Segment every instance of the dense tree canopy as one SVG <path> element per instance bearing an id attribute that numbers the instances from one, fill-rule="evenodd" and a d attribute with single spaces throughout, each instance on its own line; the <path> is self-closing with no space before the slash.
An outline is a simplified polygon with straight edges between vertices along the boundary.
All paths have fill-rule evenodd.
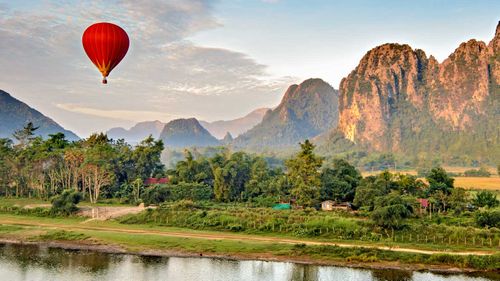
<path id="1" fill-rule="evenodd" d="M 133 203 L 160 204 L 164 202 L 185 200 L 194 201 L 247 202 L 260 206 L 271 206 L 281 202 L 291 203 L 295 207 L 319 207 L 320 200 L 332 200 L 338 202 L 352 202 L 352 207 L 367 213 L 377 227 L 388 229 L 404 228 L 406 219 L 420 214 L 453 211 L 455 215 L 480 207 L 488 210 L 474 217 L 478 225 L 497 225 L 498 212 L 493 209 L 499 205 L 496 195 L 490 192 L 479 192 L 473 199 L 465 189 L 454 188 L 454 180 L 440 167 L 435 167 L 425 172 L 425 181 L 413 175 L 396 174 L 386 171 L 363 178 L 358 170 L 345 159 L 334 159 L 323 164 L 323 159 L 314 153 L 315 145 L 308 140 L 300 144 L 300 150 L 282 165 L 275 159 L 240 151 L 232 152 L 228 148 L 214 149 L 208 154 L 203 154 L 194 149 L 184 151 L 184 159 L 176 163 L 174 168 L 167 170 L 159 159 L 164 148 L 162 140 L 156 140 L 150 136 L 133 147 L 122 140 L 111 140 L 104 134 L 94 134 L 84 140 L 69 142 L 62 133 L 50 135 L 47 139 L 34 136 L 37 128 L 29 124 L 17 133 L 14 141 L 0 138 L 0 195 L 11 197 L 36 197 L 44 199 L 52 198 L 57 212 L 69 214 L 75 210 L 76 203 L 81 199 L 96 203 L 104 198 L 115 198 L 123 202 Z M 153 185 L 147 184 L 151 177 L 168 177 L 167 183 Z M 425 200 L 426 206 L 420 205 Z"/>

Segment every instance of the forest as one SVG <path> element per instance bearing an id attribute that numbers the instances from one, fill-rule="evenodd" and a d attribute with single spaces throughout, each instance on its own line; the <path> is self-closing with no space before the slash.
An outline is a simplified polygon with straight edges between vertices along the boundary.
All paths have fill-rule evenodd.
<path id="1" fill-rule="evenodd" d="M 245 204 L 245 206 L 268 208 L 278 203 L 290 203 L 294 209 L 320 210 L 322 201 L 330 200 L 338 204 L 348 204 L 351 211 L 367 216 L 379 227 L 389 229 L 402 229 L 407 219 L 443 214 L 472 216 L 477 226 L 500 227 L 500 217 L 499 202 L 495 193 L 487 191 L 471 192 L 454 186 L 454 180 L 442 167 L 435 167 L 425 172 L 425 178 L 403 174 L 396 174 L 385 171 L 375 175 L 362 177 L 360 171 L 344 159 L 334 159 L 327 161 L 315 153 L 315 145 L 308 140 L 300 144 L 300 150 L 282 164 L 260 155 L 222 148 L 209 157 L 201 155 L 195 150 L 185 150 L 183 160 L 176 163 L 174 168 L 167 170 L 160 160 L 164 146 L 162 141 L 149 137 L 133 147 L 122 140 L 111 140 L 104 134 L 94 134 L 84 140 L 69 142 L 62 133 L 50 135 L 46 140 L 35 136 L 37 128 L 30 123 L 13 135 L 14 140 L 0 138 L 0 195 L 6 197 L 25 197 L 51 200 L 55 206 L 65 206 L 67 200 L 77 202 L 84 200 L 94 204 L 100 201 L 108 201 L 131 204 L 161 205 L 166 202 L 204 202 Z M 169 182 L 162 184 L 147 184 L 151 178 L 167 178 Z M 71 203 L 66 214 L 76 210 Z"/>

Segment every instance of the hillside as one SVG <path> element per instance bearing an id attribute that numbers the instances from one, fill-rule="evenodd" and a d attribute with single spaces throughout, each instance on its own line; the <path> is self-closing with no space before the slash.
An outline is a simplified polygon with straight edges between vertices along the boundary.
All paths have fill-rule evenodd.
<path id="1" fill-rule="evenodd" d="M 188 119 L 178 119 L 171 121 L 165 125 L 160 135 L 160 139 L 162 139 L 164 143 L 167 148 L 172 147 L 180 148 L 181 147 L 190 147 L 195 146 L 200 147 L 211 146 L 215 146 L 221 143 L 204 128 L 200 124 L 195 118 L 190 118 Z"/>
<path id="2" fill-rule="evenodd" d="M 320 79 L 307 79 L 299 85 L 291 85 L 286 92 L 281 102 L 277 108 L 268 111 L 261 122 L 252 129 L 236 138 L 233 144 L 238 147 L 261 150 L 266 147 L 280 147 L 295 146 L 299 142 L 307 138 L 313 137 L 331 128 L 336 126 L 338 119 L 338 98 L 337 91 L 327 83 Z"/>
<path id="3" fill-rule="evenodd" d="M 78 140 L 79 138 L 77 135 L 70 131 L 65 129 L 48 117 L 44 115 L 35 109 L 20 101 L 13 97 L 5 91 L 0 90 L 0 138 L 12 138 L 12 134 L 16 131 L 24 127 L 28 122 L 32 122 L 38 128 L 35 133 L 45 138 L 47 138 L 49 134 L 54 134 L 60 132 L 64 133 L 68 140 Z"/>

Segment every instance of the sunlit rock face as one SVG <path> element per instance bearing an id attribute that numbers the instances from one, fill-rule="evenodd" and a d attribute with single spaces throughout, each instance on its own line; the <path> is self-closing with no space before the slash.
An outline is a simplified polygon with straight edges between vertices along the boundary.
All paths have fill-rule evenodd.
<path id="1" fill-rule="evenodd" d="M 469 131 L 486 118 L 495 118 L 490 116 L 497 106 L 498 94 L 498 87 L 500 80 L 500 50 L 499 27 L 497 27 L 495 37 L 488 45 L 481 41 L 471 40 L 462 44 L 446 59 L 441 64 L 432 56 L 427 56 L 424 51 L 399 44 L 384 44 L 369 51 L 361 60 L 359 64 L 347 77 L 342 80 L 339 89 L 339 131 L 350 141 L 378 151 L 401 151 L 405 139 L 420 132 L 427 127 L 439 127 L 445 131 Z"/>

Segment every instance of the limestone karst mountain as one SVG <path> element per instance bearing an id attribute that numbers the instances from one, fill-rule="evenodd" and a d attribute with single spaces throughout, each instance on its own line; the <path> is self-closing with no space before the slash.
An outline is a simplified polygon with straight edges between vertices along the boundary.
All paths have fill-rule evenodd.
<path id="1" fill-rule="evenodd" d="M 235 139 L 234 145 L 238 147 L 246 147 L 252 149 L 258 149 L 266 147 L 278 147 L 295 146 L 299 142 L 322 133 L 331 128 L 336 126 L 338 119 L 338 95 L 336 90 L 327 83 L 320 79 L 307 79 L 299 85 L 291 85 L 286 92 L 280 104 L 275 109 L 268 111 L 261 122 L 253 128 Z"/>

